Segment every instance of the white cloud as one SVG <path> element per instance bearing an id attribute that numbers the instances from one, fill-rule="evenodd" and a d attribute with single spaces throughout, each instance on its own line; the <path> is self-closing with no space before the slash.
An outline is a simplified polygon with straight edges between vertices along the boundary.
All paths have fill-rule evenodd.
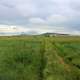
<path id="1" fill-rule="evenodd" d="M 16 6 L 16 8 L 21 15 L 25 17 L 27 17 L 34 16 L 36 12 L 36 9 L 34 5 L 30 3 L 26 3 L 24 4 L 20 4 Z"/>
<path id="2" fill-rule="evenodd" d="M 73 35 L 80 35 L 80 31 L 74 30 L 69 30 L 65 27 L 60 27 L 52 26 L 54 27 L 46 25 L 45 26 L 43 25 L 44 26 L 40 25 L 33 25 L 35 26 L 31 25 L 30 24 L 29 28 L 22 26 L 14 26 L 4 25 L 0 25 L 0 36 L 3 35 L 14 35 L 23 33 L 30 34 L 39 34 L 48 32 L 59 33 L 65 33 L 66 34 L 67 33 Z"/>
<path id="3" fill-rule="evenodd" d="M 76 30 L 69 33 L 72 35 L 79 35 L 80 37 L 80 31 L 77 30 L 76 32 Z"/>
<path id="4" fill-rule="evenodd" d="M 80 23 L 79 25 L 80 17 L 80 1 L 78 0 L 1 0 L 0 3 L 0 24 L 2 24 L 4 25 L 4 26 L 0 26 L 1 27 L 7 26 L 8 28 L 7 30 L 2 30 L 0 31 L 7 32 L 24 32 L 31 31 L 40 33 L 43 32 L 59 32 L 66 33 L 64 32 L 70 33 L 70 28 L 72 32 L 71 33 L 75 34 L 79 34 L 79 32 L 80 30 L 78 32 L 77 29 L 80 29 Z M 16 26 L 16 29 L 14 29 L 9 26 L 8 27 L 7 24 L 10 24 L 11 26 L 14 25 Z M 18 24 L 20 26 L 17 26 Z M 4 23 L 5 24 L 6 24 L 5 26 Z"/>
<path id="5" fill-rule="evenodd" d="M 30 18 L 29 21 L 30 23 L 35 24 L 45 24 L 47 22 L 41 18 L 35 17 L 34 18 Z"/>
<path id="6" fill-rule="evenodd" d="M 7 33 L 12 33 L 23 32 L 30 31 L 28 30 L 30 29 L 26 28 L 19 26 L 14 26 L 4 25 L 0 25 L 0 32 Z"/>
<path id="7" fill-rule="evenodd" d="M 67 16 L 61 15 L 59 15 L 55 14 L 57 15 L 52 15 L 47 18 L 48 23 L 60 23 L 64 22 L 68 19 Z"/>

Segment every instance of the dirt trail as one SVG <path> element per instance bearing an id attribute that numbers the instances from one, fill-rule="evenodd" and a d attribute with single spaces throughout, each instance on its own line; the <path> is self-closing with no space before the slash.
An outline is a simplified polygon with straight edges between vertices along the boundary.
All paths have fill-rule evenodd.
<path id="1" fill-rule="evenodd" d="M 65 70 L 70 72 L 71 68 L 70 70 L 70 65 L 66 63 L 65 62 L 63 58 L 56 53 L 57 54 L 55 54 L 59 61 L 59 65 L 60 64 L 64 65 L 64 68 Z"/>
<path id="2" fill-rule="evenodd" d="M 58 61 L 58 63 L 63 65 L 65 70 L 66 71 L 70 72 L 71 70 L 70 65 L 66 63 L 65 62 L 63 58 L 64 57 L 62 57 L 58 55 L 56 46 L 52 43 L 54 41 L 49 40 L 50 45 L 54 47 L 51 48 L 54 50 L 54 54 Z"/>

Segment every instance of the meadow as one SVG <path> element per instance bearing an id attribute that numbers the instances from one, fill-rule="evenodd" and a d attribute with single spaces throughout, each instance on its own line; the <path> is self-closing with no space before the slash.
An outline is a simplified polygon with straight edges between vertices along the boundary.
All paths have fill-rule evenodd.
<path id="1" fill-rule="evenodd" d="M 60 36 L 54 37 L 36 36 L 15 36 L 9 37 L 11 36 L 7 36 L 3 37 L 0 37 L 0 80 L 80 80 L 80 37 L 78 36 Z"/>

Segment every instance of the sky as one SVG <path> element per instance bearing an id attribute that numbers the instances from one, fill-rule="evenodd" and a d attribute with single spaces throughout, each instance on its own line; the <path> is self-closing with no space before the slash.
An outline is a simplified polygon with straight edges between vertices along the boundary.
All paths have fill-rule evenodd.
<path id="1" fill-rule="evenodd" d="M 47 32 L 62 33 L 67 33 L 76 35 L 80 35 L 80 0 L 0 0 L 0 33 L 2 34 L 6 33 L 7 34 L 15 34 L 24 33 L 24 32 L 28 34 L 39 34 Z"/>

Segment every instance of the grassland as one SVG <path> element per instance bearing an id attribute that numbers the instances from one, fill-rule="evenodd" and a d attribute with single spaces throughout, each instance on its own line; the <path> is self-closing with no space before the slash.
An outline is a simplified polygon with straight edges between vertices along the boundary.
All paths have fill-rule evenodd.
<path id="1" fill-rule="evenodd" d="M 0 80 L 80 80 L 80 37 L 77 36 L 73 37 L 54 37 L 36 36 L 15 36 L 13 37 L 0 37 Z"/>

